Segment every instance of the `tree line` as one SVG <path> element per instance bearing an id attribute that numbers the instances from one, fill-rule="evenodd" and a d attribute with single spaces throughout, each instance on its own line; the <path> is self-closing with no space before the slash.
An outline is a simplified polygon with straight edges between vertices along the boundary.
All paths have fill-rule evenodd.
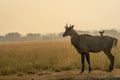
<path id="1" fill-rule="evenodd" d="M 63 32 L 59 33 L 51 33 L 43 35 L 39 33 L 29 33 L 25 36 L 22 36 L 20 33 L 16 32 L 10 32 L 12 33 L 7 33 L 7 34 L 3 36 L 2 34 L 0 37 L 0 41 L 27 41 L 42 40 L 47 40 L 60 39 L 64 39 L 62 36 Z M 116 37 L 120 37 L 120 32 L 114 29 L 110 29 L 112 30 L 103 30 L 105 31 L 103 35 L 113 36 Z M 78 30 L 77 32 L 80 34 L 87 34 L 96 35 L 100 35 L 99 32 L 100 31 L 91 31 L 93 32 L 89 31 L 84 31 Z"/>
<path id="2" fill-rule="evenodd" d="M 4 35 L 0 35 L 0 41 L 29 41 L 42 40 L 47 40 L 58 39 L 62 39 L 62 33 L 57 34 L 55 33 L 51 33 L 43 35 L 39 33 L 29 33 L 25 36 L 22 36 L 20 33 L 16 32 L 9 32 L 11 33 L 7 33 L 7 34 L 3 36 Z"/>

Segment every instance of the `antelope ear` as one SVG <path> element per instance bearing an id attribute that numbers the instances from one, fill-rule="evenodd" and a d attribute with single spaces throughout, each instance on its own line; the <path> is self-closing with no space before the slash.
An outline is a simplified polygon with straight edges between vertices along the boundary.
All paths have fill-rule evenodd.
<path id="1" fill-rule="evenodd" d="M 66 23 L 67 28 L 68 27 L 68 23 Z"/>
<path id="2" fill-rule="evenodd" d="M 65 29 L 68 29 L 68 23 L 66 23 Z"/>
<path id="3" fill-rule="evenodd" d="M 72 25 L 71 28 L 74 28 L 74 25 Z"/>
<path id="4" fill-rule="evenodd" d="M 66 27 L 65 25 L 65 29 L 68 29 L 67 25 Z"/>

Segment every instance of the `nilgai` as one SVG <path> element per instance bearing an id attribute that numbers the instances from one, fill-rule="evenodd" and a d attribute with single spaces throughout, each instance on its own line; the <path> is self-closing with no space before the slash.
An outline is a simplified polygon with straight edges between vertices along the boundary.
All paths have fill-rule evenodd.
<path id="1" fill-rule="evenodd" d="M 114 59 L 115 59 L 113 55 L 111 54 L 111 50 L 113 46 L 117 45 L 117 39 L 112 37 L 106 36 L 93 36 L 86 34 L 80 35 L 73 29 L 74 25 L 70 25 L 69 28 L 67 24 L 65 27 L 65 31 L 63 35 L 63 37 L 68 36 L 72 37 L 71 38 L 71 42 L 74 47 L 75 47 L 78 52 L 79 53 L 81 54 L 82 68 L 81 73 L 85 72 L 84 71 L 84 67 L 85 67 L 84 63 L 85 57 L 86 57 L 89 67 L 89 71 L 90 73 L 92 69 L 91 68 L 90 61 L 90 57 L 89 53 L 92 52 L 96 52 L 94 53 L 102 51 L 106 54 L 110 61 L 110 63 L 108 71 L 111 72 L 113 70 L 114 64 Z"/>

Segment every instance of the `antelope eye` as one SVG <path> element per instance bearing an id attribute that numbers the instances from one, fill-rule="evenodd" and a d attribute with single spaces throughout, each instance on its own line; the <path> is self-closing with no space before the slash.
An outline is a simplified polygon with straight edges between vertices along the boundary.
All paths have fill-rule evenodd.
<path id="1" fill-rule="evenodd" d="M 68 28 L 68 31 L 70 31 L 70 28 Z"/>

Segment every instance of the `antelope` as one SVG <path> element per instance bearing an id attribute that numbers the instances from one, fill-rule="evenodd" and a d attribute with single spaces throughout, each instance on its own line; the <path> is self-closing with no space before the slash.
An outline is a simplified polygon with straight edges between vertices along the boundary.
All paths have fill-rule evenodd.
<path id="1" fill-rule="evenodd" d="M 72 45 L 73 45 L 78 52 L 80 55 L 81 53 L 82 68 L 81 73 L 85 72 L 84 71 L 85 63 L 84 65 L 85 58 L 85 56 L 88 63 L 89 68 L 89 72 L 91 72 L 92 68 L 91 70 L 90 58 L 90 54 L 88 53 L 92 52 L 96 53 L 102 51 L 104 52 L 109 59 L 110 60 L 110 64 L 108 70 L 108 72 L 111 72 L 113 70 L 114 66 L 114 61 L 115 57 L 112 55 L 111 51 L 112 47 L 117 45 L 117 39 L 112 37 L 106 36 L 101 36 L 103 37 L 99 36 L 94 36 L 86 34 L 79 35 L 73 28 L 74 28 L 74 25 L 71 25 L 68 27 L 67 23 L 65 27 L 65 32 L 63 33 L 63 37 L 70 36 Z"/>

